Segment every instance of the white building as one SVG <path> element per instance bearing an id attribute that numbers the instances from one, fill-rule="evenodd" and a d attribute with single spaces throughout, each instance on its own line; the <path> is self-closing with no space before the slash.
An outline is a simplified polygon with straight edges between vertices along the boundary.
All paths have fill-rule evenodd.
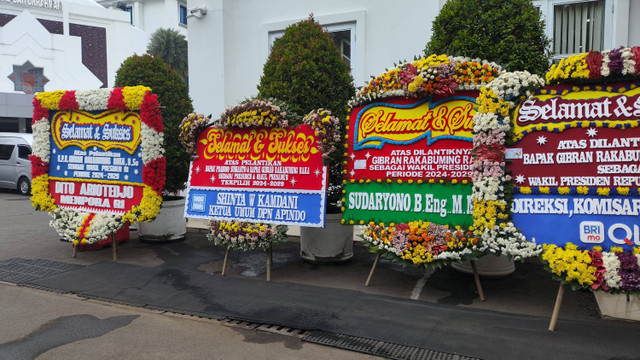
<path id="1" fill-rule="evenodd" d="M 130 2 L 139 13 L 130 13 L 119 8 L 108 9 L 92 0 L 0 0 L 0 132 L 30 132 L 33 93 L 41 91 L 89 89 L 113 86 L 116 72 L 122 62 L 131 55 L 145 53 L 150 35 L 159 27 L 170 27 L 178 29 L 186 34 L 186 25 L 180 25 L 180 9 L 178 0 Z M 136 14 L 139 27 L 132 26 L 132 14 Z M 186 21 L 186 8 L 183 12 Z"/>
<path id="2" fill-rule="evenodd" d="M 446 1 L 331 0 L 321 1 L 280 0 L 276 1 L 250 0 L 188 0 L 188 11 L 202 16 L 189 18 L 189 54 L 190 92 L 196 111 L 217 117 L 225 108 L 257 93 L 257 86 L 273 40 L 289 25 L 309 17 L 309 13 L 332 34 L 350 63 L 356 87 L 363 86 L 370 76 L 377 76 L 395 63 L 422 55 L 431 34 L 431 23 Z M 552 46 L 556 58 L 571 53 L 608 49 L 620 46 L 640 45 L 640 24 L 629 20 L 640 17 L 640 0 L 542 0 L 533 2 L 546 21 L 547 37 L 554 39 Z M 206 10 L 206 14 L 198 13 L 198 9 Z"/>
<path id="3" fill-rule="evenodd" d="M 361 87 L 370 76 L 376 76 L 395 63 L 421 55 L 431 35 L 431 23 L 446 1 L 330 0 L 313 2 L 300 0 L 172 0 L 68 0 L 0 0 L 0 131 L 30 131 L 32 92 L 62 89 L 82 89 L 113 86 L 116 70 L 124 59 L 135 53 L 144 54 L 150 35 L 161 26 L 177 29 L 189 37 L 190 93 L 197 111 L 218 116 L 225 108 L 257 93 L 257 86 L 272 43 L 291 24 L 307 18 L 310 13 L 334 36 L 334 40 L 351 66 L 355 85 Z M 532 3 L 538 7 L 546 23 L 546 34 L 554 40 L 552 46 L 556 58 L 583 51 L 608 49 L 619 46 L 640 45 L 640 23 L 631 20 L 640 16 L 640 0 L 536 0 Z"/>
<path id="4" fill-rule="evenodd" d="M 95 0 L 101 5 L 107 8 L 122 10 L 128 12 L 129 16 L 129 20 L 132 25 L 149 35 L 159 28 L 173 28 L 179 31 L 183 35 L 187 36 L 187 4 L 186 0 Z"/>
<path id="5" fill-rule="evenodd" d="M 600 51 L 622 46 L 640 46 L 640 23 L 632 20 L 640 17 L 640 0 L 598 0 L 594 1 L 574 0 L 533 0 L 533 4 L 540 9 L 541 14 L 546 23 L 546 35 L 552 40 L 552 49 L 554 59 L 565 57 L 569 54 L 587 52 L 591 50 Z"/>

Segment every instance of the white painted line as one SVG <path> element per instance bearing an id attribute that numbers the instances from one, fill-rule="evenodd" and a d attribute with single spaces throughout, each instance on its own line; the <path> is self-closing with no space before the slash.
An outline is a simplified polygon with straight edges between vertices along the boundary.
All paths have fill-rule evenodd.
<path id="1" fill-rule="evenodd" d="M 435 271 L 436 270 L 430 267 L 428 270 L 425 270 L 423 277 L 417 281 L 411 294 L 410 298 L 413 300 L 417 300 L 419 297 L 421 293 L 423 288 L 426 284 L 427 281 L 430 277 Z"/>

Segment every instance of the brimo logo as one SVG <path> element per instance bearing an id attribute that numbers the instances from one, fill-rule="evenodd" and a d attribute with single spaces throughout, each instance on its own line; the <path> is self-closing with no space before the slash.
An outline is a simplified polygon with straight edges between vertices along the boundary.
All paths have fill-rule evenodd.
<path id="1" fill-rule="evenodd" d="M 606 233 L 609 240 L 614 243 L 620 245 L 640 245 L 640 227 L 634 224 L 632 229 L 627 225 L 620 223 L 615 223 L 609 227 Z M 596 221 L 584 221 L 580 223 L 580 240 L 584 243 L 603 243 L 605 239 L 605 228 L 602 222 Z"/>

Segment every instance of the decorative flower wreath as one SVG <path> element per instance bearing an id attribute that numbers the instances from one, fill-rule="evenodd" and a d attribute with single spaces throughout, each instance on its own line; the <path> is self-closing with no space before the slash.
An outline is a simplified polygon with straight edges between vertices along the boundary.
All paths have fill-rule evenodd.
<path id="1" fill-rule="evenodd" d="M 313 110 L 303 118 L 302 122 L 310 126 L 315 132 L 319 149 L 322 151 L 323 161 L 326 166 L 330 159 L 330 154 L 336 151 L 335 143 L 341 141 L 339 118 L 331 115 L 331 111 L 322 108 L 317 110 Z"/>
<path id="2" fill-rule="evenodd" d="M 546 269 L 553 273 L 554 278 L 570 285 L 574 290 L 585 288 L 616 293 L 640 293 L 640 247 L 636 247 L 630 252 L 624 252 L 620 247 L 611 247 L 608 252 L 597 246 L 589 250 L 579 250 L 575 244 L 569 242 L 563 247 L 545 244 L 541 246 L 529 241 L 518 231 L 510 220 L 510 210 L 507 206 L 509 194 L 508 186 L 511 177 L 504 172 L 504 156 L 506 142 L 520 140 L 525 133 L 512 137 L 513 125 L 510 116 L 519 104 L 535 92 L 540 94 L 565 95 L 572 91 L 591 90 L 603 90 L 603 86 L 574 86 L 559 90 L 540 89 L 546 84 L 540 77 L 524 72 L 504 73 L 482 90 L 478 99 L 479 109 L 474 118 L 474 158 L 473 191 L 474 207 L 473 216 L 476 235 L 481 237 L 479 250 L 486 249 L 493 253 L 503 253 L 519 259 L 540 255 Z M 640 75 L 640 48 L 636 47 L 574 55 L 551 67 L 546 76 L 547 84 L 601 82 L 622 80 Z M 552 189 L 545 187 L 516 187 L 513 191 L 525 194 L 574 194 L 607 196 L 611 193 L 622 195 L 635 195 L 626 188 L 591 188 L 580 186 L 575 188 L 563 187 Z M 579 126 L 636 127 L 638 122 L 583 122 Z M 625 92 L 627 88 L 610 86 L 605 89 L 610 92 Z M 543 128 L 535 128 L 528 131 L 539 131 Z"/>
<path id="3" fill-rule="evenodd" d="M 348 105 L 352 108 L 384 98 L 395 97 L 430 97 L 434 95 L 451 95 L 457 90 L 477 90 L 494 79 L 502 72 L 502 68 L 495 63 L 482 60 L 463 57 L 449 57 L 445 55 L 433 55 L 410 62 L 404 62 L 374 78 L 358 92 Z"/>
<path id="4" fill-rule="evenodd" d="M 349 103 L 350 109 L 385 98 L 398 97 L 431 98 L 435 95 L 446 96 L 451 95 L 460 90 L 478 90 L 493 80 L 503 72 L 502 68 L 495 63 L 476 59 L 435 54 L 408 62 L 402 63 L 369 81 Z M 361 235 L 370 251 L 378 253 L 382 256 L 404 264 L 411 264 L 423 267 L 432 266 L 440 267 L 454 261 L 469 259 L 481 255 L 479 240 L 473 233 L 473 228 L 466 230 L 459 228 L 449 229 L 446 225 L 418 221 L 405 224 L 394 224 L 388 225 L 371 223 L 364 227 Z M 383 182 L 383 179 L 360 179 L 359 183 Z M 428 179 L 429 183 L 445 183 L 444 179 Z M 452 179 L 449 183 L 458 184 L 459 179 Z M 418 179 L 415 183 L 422 184 L 426 180 Z M 345 171 L 345 182 L 350 181 L 354 183 L 354 179 L 347 180 Z M 464 179 L 459 182 L 467 184 L 468 180 Z M 390 179 L 385 180 L 389 183 L 394 181 Z M 400 178 L 397 183 L 404 183 Z M 407 180 L 409 184 L 415 180 Z"/>
<path id="5" fill-rule="evenodd" d="M 200 132 L 210 125 L 222 128 L 271 127 L 283 127 L 296 126 L 301 123 L 309 125 L 314 131 L 318 139 L 318 145 L 323 154 L 323 160 L 328 161 L 329 154 L 335 150 L 334 142 L 340 141 L 339 121 L 329 110 L 321 109 L 312 111 L 303 119 L 294 112 L 289 111 L 286 104 L 274 99 L 267 100 L 254 98 L 245 100 L 234 107 L 228 107 L 221 115 L 219 120 L 209 124 L 209 119 L 200 114 L 190 114 L 184 118 L 180 126 L 180 140 L 192 157 L 196 157 L 196 142 Z M 210 220 L 211 233 L 207 235 L 209 240 L 215 244 L 241 250 L 267 249 L 270 244 L 286 241 L 287 226 L 243 222 Z"/>
<path id="6" fill-rule="evenodd" d="M 210 233 L 206 236 L 215 245 L 227 247 L 233 250 L 266 250 L 273 244 L 287 241 L 287 233 L 288 227 L 284 225 L 260 224 L 236 221 L 224 221 L 212 220 L 210 223 Z"/>
<path id="7" fill-rule="evenodd" d="M 274 99 L 265 100 L 254 98 L 247 99 L 233 107 L 228 107 L 221 115 L 220 119 L 210 124 L 210 119 L 201 114 L 193 113 L 184 118 L 180 126 L 180 140 L 192 157 L 196 157 L 196 139 L 201 131 L 210 125 L 226 128 L 263 127 L 281 127 L 296 126 L 300 124 L 307 124 L 313 129 L 318 140 L 319 149 L 323 152 L 323 160 L 328 161 L 331 153 L 336 150 L 334 143 L 341 140 L 339 119 L 332 115 L 329 110 L 321 109 L 313 110 L 303 118 L 289 110 L 286 104 Z"/>
<path id="8" fill-rule="evenodd" d="M 210 119 L 202 114 L 191 113 L 183 119 L 180 125 L 180 131 L 179 138 L 183 146 L 192 159 L 192 160 L 197 158 L 196 149 L 196 141 L 198 134 L 208 126 Z"/>
<path id="9" fill-rule="evenodd" d="M 474 162 L 472 174 L 473 190 L 472 189 L 474 232 L 482 240 L 476 247 L 476 251 L 487 252 L 497 255 L 502 254 L 511 256 L 518 260 L 538 255 L 542 249 L 527 240 L 509 220 L 507 195 L 504 184 L 512 178 L 504 173 L 506 135 L 512 131 L 511 114 L 519 102 L 530 95 L 532 91 L 542 87 L 544 79 L 526 72 L 505 73 L 480 90 L 480 94 L 477 100 L 479 107 L 474 119 L 474 141 L 473 148 Z"/>
<path id="10" fill-rule="evenodd" d="M 615 80 L 622 80 L 626 78 L 634 78 L 640 76 L 640 47 L 621 47 L 616 49 L 601 52 L 593 51 L 587 53 L 575 54 L 566 59 L 561 59 L 558 65 L 554 64 L 546 75 L 547 84 L 552 85 L 560 83 L 578 83 L 600 81 L 604 78 Z"/>
<path id="11" fill-rule="evenodd" d="M 268 99 L 268 100 L 256 98 L 247 99 L 235 106 L 226 108 L 225 112 L 222 113 L 219 120 L 219 126 L 223 128 L 234 127 L 252 127 L 256 126 L 273 127 L 280 127 L 295 126 L 301 118 L 296 112 L 288 111 L 288 105 L 275 99 Z"/>
<path id="12" fill-rule="evenodd" d="M 379 254 L 384 257 L 400 263 L 408 263 L 425 268 L 429 266 L 441 267 L 448 264 L 452 261 L 459 261 L 473 255 L 472 247 L 477 244 L 478 239 L 474 236 L 472 231 L 464 231 L 458 226 L 453 230 L 446 226 L 420 220 L 403 224 L 397 224 L 392 223 L 388 226 L 371 222 L 368 226 L 363 229 L 362 237 L 371 251 Z"/>
<path id="13" fill-rule="evenodd" d="M 36 94 L 33 101 L 34 113 L 32 124 L 34 139 L 34 149 L 30 158 L 32 165 L 32 204 L 38 210 L 51 212 L 52 218 L 50 224 L 61 236 L 72 241 L 74 245 L 80 244 L 90 244 L 104 239 L 127 223 L 135 221 L 152 221 L 159 211 L 162 201 L 161 193 L 164 186 L 166 163 L 163 146 L 163 125 L 156 95 L 151 94 L 151 88 L 140 86 L 109 89 L 46 92 Z M 49 191 L 49 165 L 51 149 L 50 136 L 51 136 L 50 111 L 64 111 L 73 110 L 98 111 L 107 110 L 139 111 L 141 122 L 141 152 L 143 163 L 142 181 L 143 195 L 140 205 L 134 206 L 122 215 L 82 212 L 58 206 Z"/>

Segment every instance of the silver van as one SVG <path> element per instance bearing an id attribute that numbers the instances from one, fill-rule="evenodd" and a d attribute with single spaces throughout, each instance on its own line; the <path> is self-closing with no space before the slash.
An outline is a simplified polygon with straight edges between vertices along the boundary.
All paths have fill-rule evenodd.
<path id="1" fill-rule="evenodd" d="M 0 133 L 0 187 L 4 188 L 17 189 L 22 195 L 30 195 L 31 191 L 31 163 L 28 157 L 32 154 L 33 135 L 25 133 Z"/>

